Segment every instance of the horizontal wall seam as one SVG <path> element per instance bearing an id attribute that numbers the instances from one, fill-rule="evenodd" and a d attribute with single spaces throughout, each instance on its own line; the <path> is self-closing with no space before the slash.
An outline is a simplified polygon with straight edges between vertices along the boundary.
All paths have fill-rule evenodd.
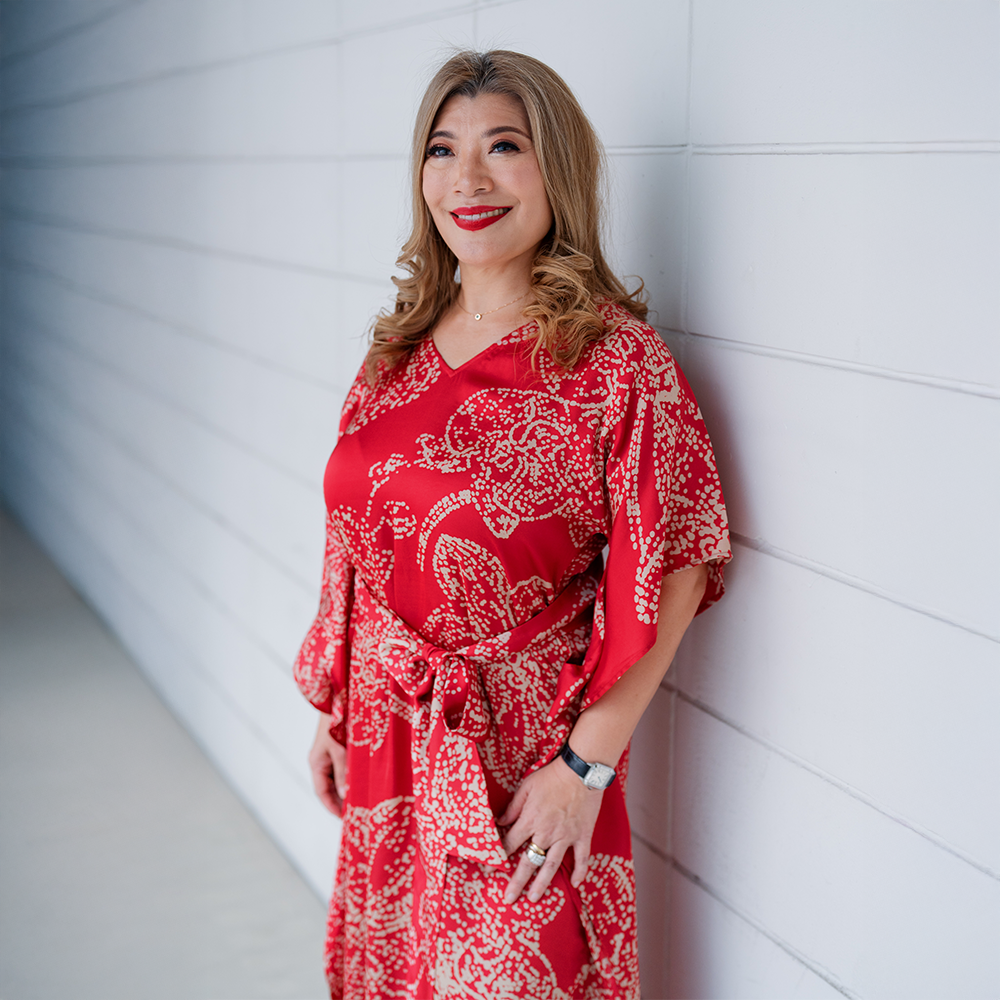
<path id="1" fill-rule="evenodd" d="M 994 154 L 1000 152 L 1000 141 L 988 139 L 968 140 L 915 140 L 893 141 L 819 142 L 731 143 L 691 143 L 691 152 L 695 155 L 715 155 L 720 156 L 743 155 L 819 155 L 896 154 L 983 153 Z"/>
<path id="2" fill-rule="evenodd" d="M 30 115 L 37 112 L 53 110 L 126 91 L 138 89 L 169 80 L 195 76 L 283 55 L 331 47 L 337 44 L 337 39 L 329 38 L 297 43 L 218 59 L 203 63 L 168 68 L 144 75 L 92 86 L 49 98 L 8 105 L 0 108 L 0 120 Z"/>
<path id="3" fill-rule="evenodd" d="M 660 326 L 658 330 L 672 335 L 691 338 L 697 342 L 703 342 L 725 350 L 846 371 L 888 380 L 920 385 L 940 390 L 1000 400 L 1000 387 L 984 384 L 920 373 L 897 370 L 869 364 L 739 341 L 701 333 Z"/>
<path id="4" fill-rule="evenodd" d="M 248 715 L 226 689 L 203 664 L 201 659 L 160 616 L 156 608 L 143 598 L 133 584 L 105 551 L 90 541 L 86 531 L 87 526 L 80 523 L 71 507 L 62 501 L 58 492 L 51 489 L 29 465 L 23 468 L 34 481 L 53 508 L 63 511 L 66 523 L 75 525 L 94 556 L 112 576 L 121 581 L 122 588 L 171 636 L 180 648 L 188 653 L 189 662 L 195 674 L 203 680 L 244 724 L 251 733 L 271 751 L 271 756 L 299 788 L 312 792 L 311 787 L 299 768 L 294 767 L 279 747 L 252 717 Z M 140 664 L 140 658 L 134 653 L 115 627 L 115 623 L 100 610 L 79 587 L 78 592 L 88 605 L 109 628 L 134 661 Z M 150 673 L 140 667 L 143 676 L 151 682 L 166 705 L 171 704 Z M 197 735 L 188 730 L 211 759 L 215 759 Z"/>
<path id="5" fill-rule="evenodd" d="M 686 153 L 689 149 L 688 145 L 684 143 L 671 144 L 630 145 L 606 146 L 604 151 L 611 156 L 667 155 L 677 155 Z"/>
<path id="6" fill-rule="evenodd" d="M 357 39 L 390 33 L 405 28 L 434 23 L 438 21 L 465 14 L 476 14 L 481 5 L 475 0 L 463 4 L 382 22 L 365 27 L 338 33 L 337 44 L 343 44 Z M 508 3 L 516 0 L 507 0 Z"/>
<path id="7" fill-rule="evenodd" d="M 0 60 L 0 73 L 6 71 L 10 66 L 47 50 L 63 42 L 86 32 L 125 11 L 141 4 L 146 0 L 126 0 L 126 1 L 82 21 L 69 26 L 26 48 L 4 55 Z"/>
<path id="8" fill-rule="evenodd" d="M 671 681 L 665 679 L 661 684 L 662 688 L 677 695 L 681 700 L 772 753 L 818 778 L 888 819 L 992 879 L 1000 881 L 1000 872 L 979 860 L 922 825 L 885 806 L 873 797 L 803 758 L 756 733 L 684 691 Z"/>
<path id="9" fill-rule="evenodd" d="M 0 119 L 53 109 L 83 102 L 118 92 L 141 88 L 167 80 L 193 76 L 289 54 L 339 46 L 357 39 L 374 36 L 438 21 L 476 11 L 478 3 L 472 2 L 460 6 L 407 17 L 321 38 L 278 46 L 192 64 L 166 68 L 156 72 L 81 88 L 75 91 L 44 99 L 13 104 L 0 109 Z"/>
<path id="10" fill-rule="evenodd" d="M 408 155 L 401 153 L 298 153 L 276 154 L 271 153 L 223 154 L 132 154 L 70 155 L 64 154 L 44 155 L 0 153 L 0 168 L 14 170 L 94 168 L 105 166 L 217 165 L 298 164 L 332 164 L 386 162 L 408 163 Z"/>
<path id="11" fill-rule="evenodd" d="M 125 521 L 132 526 L 132 530 L 163 557 L 163 561 L 199 595 L 246 638 L 249 644 L 258 650 L 285 679 L 292 677 L 292 665 L 266 642 L 259 634 L 251 631 L 235 612 L 201 581 L 175 560 L 171 552 L 135 518 L 133 513 L 79 462 L 77 457 L 56 438 L 37 425 L 22 418 L 22 425 L 30 435 L 34 435 L 64 457 L 68 466 L 75 469 L 77 478 L 88 487 Z M 48 492 L 53 492 L 50 486 L 30 464 L 21 460 L 20 465 Z M 135 593 L 139 592 L 133 582 L 129 586 Z M 16 452 L 8 447 L 8 456 Z"/>
<path id="12" fill-rule="evenodd" d="M 777 935 L 741 908 L 730 901 L 721 893 L 677 860 L 634 831 L 631 836 L 690 882 L 774 944 L 796 961 L 843 995 L 854 1000 L 861 1000 L 860 995 L 852 991 L 831 972 Z"/>
<path id="13" fill-rule="evenodd" d="M 302 578 L 276 556 L 254 540 L 253 536 L 244 531 L 223 514 L 192 494 L 149 460 L 129 442 L 109 428 L 91 412 L 70 399 L 55 385 L 8 350 L 4 355 L 8 365 L 11 359 L 24 378 L 47 392 L 49 406 L 62 407 L 114 448 L 131 462 L 144 470 L 160 484 L 256 554 L 306 595 L 315 594 L 315 584 Z M 45 435 L 69 457 L 75 460 L 75 456 L 51 435 Z M 22 408 L 21 418 L 30 425 L 31 421 Z M 37 433 L 44 434 L 39 427 Z"/>
<path id="14" fill-rule="evenodd" d="M 330 279 L 353 282 L 381 288 L 386 287 L 385 279 L 374 278 L 364 275 L 261 256 L 176 238 L 99 225 L 46 214 L 7 209 L 3 213 L 5 217 L 19 222 L 67 231 L 83 233 L 126 242 L 156 246 L 179 251 L 204 255 L 251 265 Z"/>
<path id="15" fill-rule="evenodd" d="M 207 154 L 180 153 L 142 154 L 0 154 L 0 165 L 10 169 L 50 169 L 80 166 L 120 166 L 158 164 L 323 163 L 389 162 L 408 163 L 407 153 L 364 152 L 346 153 L 303 153 L 229 153 Z M 904 148 L 886 148 L 887 144 L 859 144 L 849 148 L 801 149 L 792 144 L 769 144 L 766 148 L 734 147 L 723 150 L 689 144 L 611 145 L 606 147 L 606 153 L 613 157 L 652 155 L 672 156 L 687 153 L 695 155 L 835 155 L 961 153 L 1000 153 L 1000 143 L 930 143 Z"/>
<path id="16" fill-rule="evenodd" d="M 42 265 L 6 254 L 0 254 L 0 264 L 43 278 L 79 296 L 133 315 L 170 330 L 179 335 L 229 355 L 254 364 L 267 370 L 337 395 L 342 397 L 346 395 L 347 389 L 288 366 L 211 335 L 206 332 L 152 312 L 104 291 L 83 284 Z"/>
<path id="17" fill-rule="evenodd" d="M 720 144 L 678 143 L 611 145 L 605 147 L 607 153 L 612 156 L 677 154 L 686 152 L 698 156 L 799 156 L 822 155 L 890 155 L 957 153 L 961 154 L 1000 153 L 1000 141 L 985 140 L 941 141 L 825 143 L 749 143 Z"/>
<path id="18" fill-rule="evenodd" d="M 1000 635 L 989 632 L 978 626 L 961 620 L 938 610 L 902 597 L 877 585 L 814 560 L 790 552 L 763 540 L 732 532 L 731 537 L 740 544 L 761 553 L 800 567 L 879 598 L 890 603 L 996 643 L 1000 643 Z"/>
<path id="19" fill-rule="evenodd" d="M 129 390 L 139 392 L 180 416 L 188 422 L 256 460 L 262 465 L 285 476 L 288 480 L 309 491 L 315 488 L 317 481 L 277 462 L 270 456 L 254 448 L 244 440 L 186 408 L 135 377 L 132 373 L 119 368 L 94 352 L 88 350 L 65 336 L 44 328 L 36 323 L 31 323 L 30 329 L 88 364 L 101 369 Z"/>

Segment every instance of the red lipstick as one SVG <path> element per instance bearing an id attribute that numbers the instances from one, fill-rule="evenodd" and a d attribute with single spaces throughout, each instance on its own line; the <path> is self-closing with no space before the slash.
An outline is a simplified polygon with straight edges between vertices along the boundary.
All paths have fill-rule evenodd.
<path id="1" fill-rule="evenodd" d="M 456 225 L 463 230 L 470 231 L 480 230 L 500 220 L 511 210 L 511 206 L 484 206 L 461 207 L 454 210 L 450 213 L 455 221 Z"/>

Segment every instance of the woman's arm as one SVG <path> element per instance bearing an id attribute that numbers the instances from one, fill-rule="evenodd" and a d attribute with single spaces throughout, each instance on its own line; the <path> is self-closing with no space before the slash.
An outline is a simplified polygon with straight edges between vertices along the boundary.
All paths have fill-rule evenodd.
<path id="1" fill-rule="evenodd" d="M 509 855 L 530 840 L 548 851 L 544 865 L 537 869 L 523 856 L 509 882 L 504 901 L 513 903 L 534 875 L 529 897 L 534 902 L 544 895 L 568 848 L 574 848 L 575 862 L 571 883 L 578 887 L 585 876 L 589 859 L 591 839 L 604 792 L 588 789 L 560 757 L 527 777 L 518 789 L 504 815 L 497 821 L 502 827 L 513 823 L 503 842 Z M 635 663 L 603 696 L 580 715 L 569 737 L 570 748 L 584 760 L 616 766 L 639 720 L 654 695 L 703 596 L 708 578 L 707 566 L 701 565 L 664 577 L 661 589 L 656 641 L 648 653 Z"/>

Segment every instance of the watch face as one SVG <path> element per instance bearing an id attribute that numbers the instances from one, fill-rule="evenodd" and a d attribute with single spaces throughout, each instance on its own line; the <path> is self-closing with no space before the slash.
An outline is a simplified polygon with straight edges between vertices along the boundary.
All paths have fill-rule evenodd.
<path id="1" fill-rule="evenodd" d="M 586 775 L 583 779 L 584 784 L 589 788 L 596 790 L 603 789 L 609 786 L 615 775 L 614 769 L 607 765 L 599 763 L 593 763 L 590 767 Z"/>

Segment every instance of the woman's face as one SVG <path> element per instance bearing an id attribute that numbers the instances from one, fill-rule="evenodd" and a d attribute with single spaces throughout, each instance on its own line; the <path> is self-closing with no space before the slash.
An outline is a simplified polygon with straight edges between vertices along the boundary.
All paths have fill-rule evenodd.
<path id="1" fill-rule="evenodd" d="M 524 107 L 520 100 L 506 95 L 484 94 L 474 98 L 459 96 L 450 98 L 440 109 L 429 136 L 422 174 L 422 193 L 441 235 L 461 264 L 470 267 L 501 268 L 511 263 L 530 263 L 539 244 L 549 231 L 553 218 L 534 148 Z"/>

